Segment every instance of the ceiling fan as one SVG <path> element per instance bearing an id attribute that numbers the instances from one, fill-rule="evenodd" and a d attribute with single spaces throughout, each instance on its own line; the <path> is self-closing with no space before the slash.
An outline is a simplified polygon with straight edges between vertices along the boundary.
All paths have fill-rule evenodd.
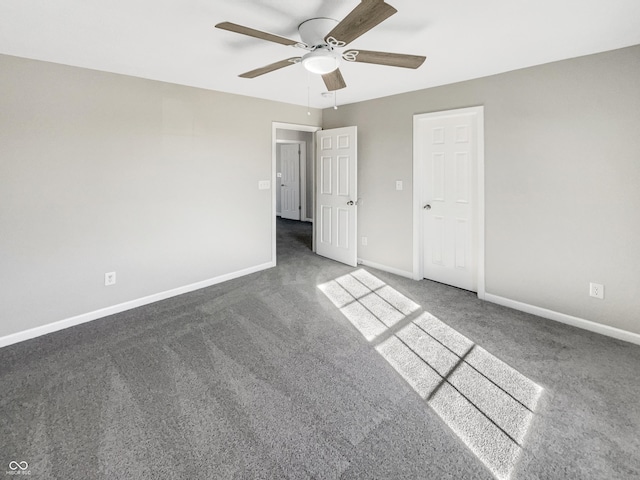
<path id="1" fill-rule="evenodd" d="M 426 58 L 422 56 L 363 50 L 347 49 L 341 52 L 338 51 L 397 12 L 395 8 L 381 0 L 361 0 L 361 3 L 357 6 L 340 22 L 327 18 L 311 18 L 298 26 L 301 42 L 229 22 L 223 22 L 216 25 L 218 28 L 272 42 L 303 49 L 309 51 L 300 57 L 288 58 L 239 75 L 244 78 L 253 78 L 301 62 L 306 70 L 321 75 L 328 90 L 333 91 L 345 88 L 346 84 L 339 68 L 341 60 L 416 69 L 422 65 Z"/>

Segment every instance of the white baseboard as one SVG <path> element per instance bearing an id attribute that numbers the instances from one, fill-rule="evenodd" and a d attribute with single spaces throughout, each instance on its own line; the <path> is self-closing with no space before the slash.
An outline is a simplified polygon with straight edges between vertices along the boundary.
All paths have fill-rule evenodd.
<path id="1" fill-rule="evenodd" d="M 137 299 L 72 317 L 5 336 L 0 338 L 0 348 L 50 333 L 95 320 L 135 308 L 204 288 L 253 273 L 275 267 L 275 261 L 266 263 L 209 279 Z"/>
<path id="2" fill-rule="evenodd" d="M 407 278 L 413 279 L 413 273 L 391 267 L 366 260 L 358 258 L 357 260 L 357 264 L 367 266 L 390 273 Z"/>
<path id="3" fill-rule="evenodd" d="M 635 333 L 591 321 L 528 304 L 487 293 L 484 300 L 549 319 L 614 338 L 632 343 L 640 345 L 640 334 Z"/>

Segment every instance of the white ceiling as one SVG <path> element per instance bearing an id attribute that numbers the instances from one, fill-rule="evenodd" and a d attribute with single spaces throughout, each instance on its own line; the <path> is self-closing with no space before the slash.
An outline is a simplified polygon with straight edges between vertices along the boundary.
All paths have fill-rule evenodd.
<path id="1" fill-rule="evenodd" d="M 296 65 L 253 79 L 238 78 L 238 74 L 287 58 L 304 54 L 304 50 L 259 40 L 214 28 L 220 21 L 228 21 L 298 40 L 297 25 L 310 17 L 328 17 L 341 20 L 358 4 L 357 0 L 0 0 L 0 53 L 54 62 L 302 105 L 307 105 L 307 84 L 311 107 L 333 106 L 333 99 L 321 96 L 326 89 L 320 77 L 306 74 L 301 65 Z M 339 105 L 475 78 L 563 59 L 640 44 L 640 0 L 388 0 L 399 12 L 353 42 L 349 47 L 428 56 L 426 62 L 417 70 L 343 62 L 341 69 L 348 86 L 336 94 Z"/>

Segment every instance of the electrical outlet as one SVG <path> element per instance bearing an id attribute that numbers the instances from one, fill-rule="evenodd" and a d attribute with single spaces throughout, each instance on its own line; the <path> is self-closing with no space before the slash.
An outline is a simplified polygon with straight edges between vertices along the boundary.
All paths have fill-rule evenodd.
<path id="1" fill-rule="evenodd" d="M 593 282 L 589 284 L 589 295 L 592 297 L 600 299 L 604 299 L 604 285 L 595 283 L 593 283 Z"/>
<path id="2" fill-rule="evenodd" d="M 115 284 L 116 282 L 116 272 L 108 272 L 110 273 L 105 273 L 105 286 L 110 286 Z"/>
<path id="3" fill-rule="evenodd" d="M 361 242 L 362 246 L 367 246 L 368 244 L 368 238 L 366 236 L 362 236 L 361 238 Z"/>

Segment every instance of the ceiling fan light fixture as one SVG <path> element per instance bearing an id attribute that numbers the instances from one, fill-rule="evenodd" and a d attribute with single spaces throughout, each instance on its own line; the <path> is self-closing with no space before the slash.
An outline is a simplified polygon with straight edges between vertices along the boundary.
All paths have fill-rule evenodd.
<path id="1" fill-rule="evenodd" d="M 302 63 L 305 69 L 312 73 L 323 75 L 333 72 L 339 67 L 339 58 L 337 55 L 330 51 L 322 49 L 318 49 L 308 53 L 302 57 Z"/>

